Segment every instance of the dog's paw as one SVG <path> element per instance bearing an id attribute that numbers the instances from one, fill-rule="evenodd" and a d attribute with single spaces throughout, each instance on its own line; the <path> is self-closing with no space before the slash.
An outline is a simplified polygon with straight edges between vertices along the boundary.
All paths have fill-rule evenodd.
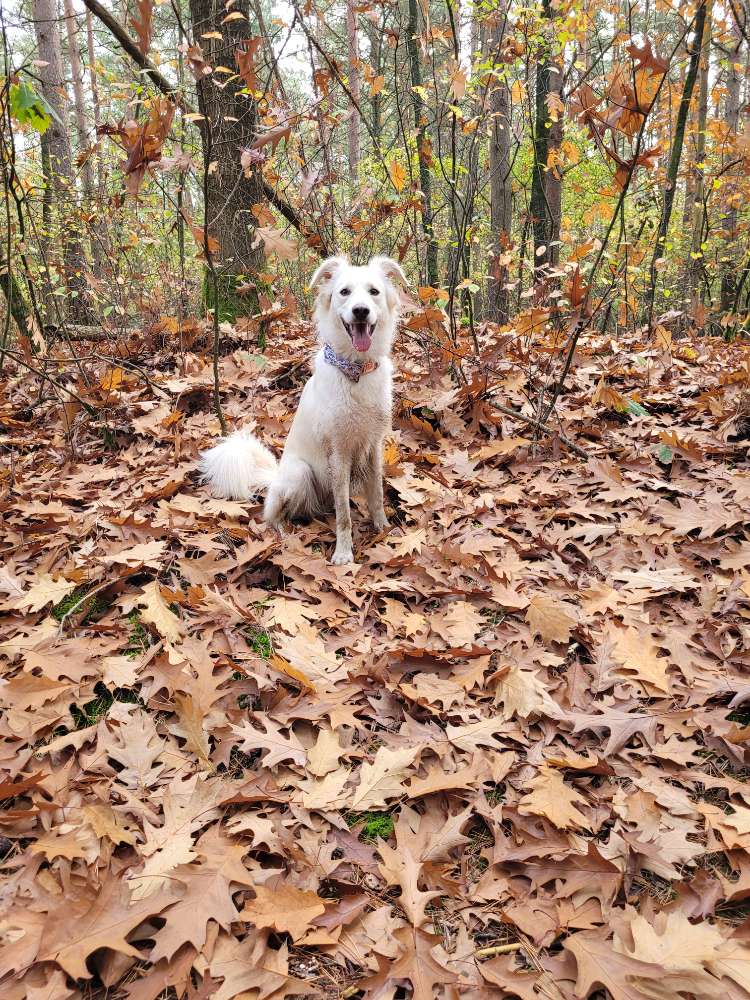
<path id="1" fill-rule="evenodd" d="M 384 513 L 379 515 L 375 515 L 372 519 L 373 526 L 377 532 L 382 532 L 388 530 L 390 527 L 390 523 Z"/>
<path id="2" fill-rule="evenodd" d="M 331 559 L 331 565 L 343 565 L 354 564 L 354 556 L 351 548 L 343 549 L 337 548 Z"/>

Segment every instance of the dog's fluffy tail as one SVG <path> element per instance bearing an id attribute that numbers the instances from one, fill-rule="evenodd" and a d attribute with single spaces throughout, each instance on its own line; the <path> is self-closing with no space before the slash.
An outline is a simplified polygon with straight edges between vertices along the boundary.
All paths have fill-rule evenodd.
<path id="1" fill-rule="evenodd" d="M 201 470 L 204 481 L 209 484 L 214 492 L 229 499 L 247 500 L 266 490 L 277 474 L 278 464 L 273 454 L 249 431 L 239 430 L 221 441 L 214 447 L 201 453 Z"/>

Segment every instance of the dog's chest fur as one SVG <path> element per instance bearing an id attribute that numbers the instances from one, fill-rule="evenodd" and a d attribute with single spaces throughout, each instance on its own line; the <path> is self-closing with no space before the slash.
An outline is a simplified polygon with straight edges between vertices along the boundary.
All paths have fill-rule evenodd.
<path id="1" fill-rule="evenodd" d="M 391 364 L 389 359 L 385 358 L 380 361 L 378 369 L 363 376 L 355 383 L 343 373 L 318 359 L 314 377 L 322 383 L 324 398 L 330 399 L 330 410 L 327 422 L 328 435 L 351 442 L 351 449 L 356 451 L 366 447 L 369 442 L 380 439 L 390 426 L 392 401 Z"/>

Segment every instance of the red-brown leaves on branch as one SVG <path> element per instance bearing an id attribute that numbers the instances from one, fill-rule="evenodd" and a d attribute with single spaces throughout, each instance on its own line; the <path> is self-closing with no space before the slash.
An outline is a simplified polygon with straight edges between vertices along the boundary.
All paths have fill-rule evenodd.
<path id="1" fill-rule="evenodd" d="M 152 22 L 154 0 L 137 0 L 137 14 L 133 18 L 133 24 L 138 40 L 138 48 L 142 55 L 146 56 L 150 48 L 151 42 L 153 25 Z"/>
<path id="2" fill-rule="evenodd" d="M 161 160 L 163 146 L 170 129 L 175 111 L 175 104 L 166 97 L 155 97 L 151 103 L 148 117 L 141 125 L 133 119 L 120 126 L 103 125 L 99 130 L 100 134 L 107 134 L 119 139 L 128 156 L 122 168 L 126 178 L 126 188 L 129 194 L 137 195 L 146 167 Z"/>
<path id="3" fill-rule="evenodd" d="M 239 73 L 248 89 L 254 92 L 260 89 L 255 61 L 258 50 L 263 40 L 258 36 L 243 41 L 234 51 Z"/>

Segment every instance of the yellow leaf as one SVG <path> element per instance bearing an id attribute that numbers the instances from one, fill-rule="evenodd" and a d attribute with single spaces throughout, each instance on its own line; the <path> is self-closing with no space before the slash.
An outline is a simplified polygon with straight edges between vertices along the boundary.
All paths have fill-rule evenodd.
<path id="1" fill-rule="evenodd" d="M 580 161 L 580 154 L 574 143 L 569 140 L 564 140 L 562 144 L 562 149 L 569 163 L 576 164 Z"/>
<path id="2" fill-rule="evenodd" d="M 307 676 L 300 670 L 294 667 L 283 657 L 277 654 L 273 654 L 268 661 L 269 665 L 280 672 L 285 674 L 298 682 L 304 687 L 311 691 L 315 691 L 315 686 Z"/>
<path id="3" fill-rule="evenodd" d="M 400 452 L 395 440 L 392 438 L 387 438 L 384 444 L 384 449 L 383 458 L 385 465 L 390 466 L 397 465 L 400 460 Z"/>
<path id="4" fill-rule="evenodd" d="M 122 368 L 114 368 L 109 371 L 101 378 L 100 383 L 101 387 L 106 391 L 115 391 L 120 388 L 124 374 Z"/>
<path id="5" fill-rule="evenodd" d="M 511 99 L 512 103 L 519 103 L 523 101 L 525 97 L 526 91 L 524 83 L 520 80 L 516 80 L 511 87 Z"/>
<path id="6" fill-rule="evenodd" d="M 399 161 L 393 160 L 389 167 L 389 172 L 390 178 L 397 192 L 400 193 L 404 188 L 406 182 L 407 176 L 405 169 Z"/>

